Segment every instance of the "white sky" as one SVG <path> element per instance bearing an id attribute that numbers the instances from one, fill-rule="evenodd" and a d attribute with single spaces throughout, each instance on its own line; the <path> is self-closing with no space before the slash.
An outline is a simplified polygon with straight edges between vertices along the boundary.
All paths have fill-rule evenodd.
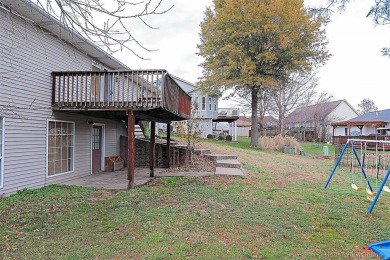
<path id="1" fill-rule="evenodd" d="M 390 97 L 387 88 L 390 65 L 390 58 L 384 57 L 380 54 L 381 47 L 390 47 L 390 26 L 375 26 L 371 18 L 365 18 L 373 1 L 352 0 L 344 14 L 335 13 L 332 17 L 332 21 L 326 28 L 329 43 L 327 47 L 333 56 L 326 65 L 319 69 L 319 91 L 326 90 L 334 95 L 335 99 L 346 99 L 351 105 L 357 109 L 357 104 L 364 98 L 371 98 L 380 109 L 390 109 Z M 199 25 L 203 18 L 203 12 L 206 6 L 211 6 L 212 0 L 198 0 L 194 1 L 182 0 L 163 0 L 164 6 L 174 5 L 173 9 L 166 14 L 153 17 L 149 19 L 152 26 L 160 27 L 158 30 L 150 30 L 139 24 L 134 24 L 134 36 L 149 49 L 159 49 L 155 52 L 147 53 L 137 49 L 140 54 L 151 59 L 147 61 L 141 60 L 128 52 L 116 53 L 117 58 L 133 69 L 166 69 L 171 73 L 190 82 L 196 82 L 203 72 L 199 66 L 203 59 L 196 55 L 200 29 Z M 220 107 L 231 105 L 232 101 L 221 101 Z M 305 0 L 310 4 L 324 0 Z"/>

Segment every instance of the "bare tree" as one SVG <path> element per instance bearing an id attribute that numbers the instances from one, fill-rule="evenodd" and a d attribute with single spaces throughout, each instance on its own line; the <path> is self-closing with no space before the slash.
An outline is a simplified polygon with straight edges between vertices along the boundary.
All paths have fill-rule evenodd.
<path id="1" fill-rule="evenodd" d="M 60 23 L 74 32 L 80 34 L 104 49 L 111 54 L 120 50 L 127 49 L 141 59 L 146 59 L 134 50 L 133 44 L 148 52 L 153 51 L 147 48 L 143 43 L 139 42 L 130 29 L 130 25 L 138 20 L 148 29 L 158 29 L 147 22 L 146 17 L 150 16 L 163 14 L 169 11 L 173 6 L 166 8 L 162 7 L 162 0 L 133 1 L 121 0 L 106 1 L 96 0 L 30 0 L 31 3 L 41 7 L 43 11 L 59 19 Z M 7 5 L 7 0 L 0 0 L 0 8 L 19 17 L 24 19 L 28 22 L 34 24 L 34 22 L 24 17 L 18 13 Z"/>
<path id="2" fill-rule="evenodd" d="M 280 86 L 278 90 L 271 92 L 272 103 L 272 107 L 270 109 L 270 113 L 276 115 L 278 119 L 279 127 L 279 133 L 283 134 L 284 125 L 284 121 L 286 117 L 291 111 L 300 106 L 305 106 L 310 104 L 313 100 L 316 93 L 315 89 L 318 84 L 318 79 L 315 72 L 311 74 L 307 73 L 294 73 L 287 79 L 279 82 Z"/>
<path id="3" fill-rule="evenodd" d="M 194 101 L 192 103 L 191 117 L 189 120 L 176 122 L 175 121 L 174 125 L 176 128 L 177 133 L 180 139 L 184 142 L 188 149 L 189 149 L 193 152 L 196 147 L 201 141 L 204 130 L 201 125 L 200 120 L 197 116 L 199 110 L 199 106 L 198 102 Z"/>
<path id="4" fill-rule="evenodd" d="M 320 92 L 320 93 L 315 96 L 316 98 L 314 104 L 319 104 L 328 102 L 332 101 L 334 97 L 332 93 L 330 93 L 325 90 L 325 91 Z"/>
<path id="5" fill-rule="evenodd" d="M 360 115 L 375 111 L 379 110 L 378 109 L 373 100 L 372 100 L 368 98 L 363 98 L 358 105 L 358 112 Z"/>

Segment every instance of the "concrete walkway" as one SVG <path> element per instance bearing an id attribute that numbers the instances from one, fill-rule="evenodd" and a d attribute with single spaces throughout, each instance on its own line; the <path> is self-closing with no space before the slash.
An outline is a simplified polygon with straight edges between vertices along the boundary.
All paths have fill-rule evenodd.
<path id="1" fill-rule="evenodd" d="M 126 190 L 128 185 L 127 174 L 127 169 L 113 172 L 104 172 L 90 175 L 82 177 L 72 180 L 60 183 L 67 185 L 74 185 L 82 187 L 89 187 L 105 189 L 120 190 Z M 213 176 L 215 172 L 166 172 L 166 169 L 162 168 L 155 168 L 155 172 L 154 174 L 156 178 L 163 177 L 198 177 Z M 141 186 L 146 184 L 154 179 L 150 177 L 150 172 L 149 168 L 135 168 L 135 186 Z"/>
<path id="2" fill-rule="evenodd" d="M 168 172 L 163 168 L 155 168 L 154 176 L 157 178 L 162 177 L 194 177 L 217 176 L 244 176 L 243 172 L 241 168 L 241 163 L 237 160 L 237 156 L 231 155 L 221 155 L 205 154 L 205 157 L 216 161 L 216 168 L 215 172 Z M 60 184 L 70 185 L 74 185 L 82 187 L 89 187 L 105 189 L 120 190 L 126 190 L 128 185 L 127 174 L 127 168 L 120 171 L 110 172 L 104 172 L 96 174 L 93 174 L 69 181 L 63 182 Z M 150 172 L 149 168 L 135 168 L 135 186 L 142 186 L 155 179 L 150 177 Z"/>
<path id="3" fill-rule="evenodd" d="M 124 170 L 112 172 L 105 172 L 93 174 L 69 181 L 63 182 L 60 184 L 70 185 L 74 185 L 82 187 L 89 187 L 106 189 L 121 190 L 126 190 L 128 185 L 127 174 L 127 167 Z M 149 177 L 149 168 L 135 168 L 135 185 L 138 186 L 144 185 L 154 179 Z M 156 173 L 164 169 L 155 169 L 155 173 Z"/>

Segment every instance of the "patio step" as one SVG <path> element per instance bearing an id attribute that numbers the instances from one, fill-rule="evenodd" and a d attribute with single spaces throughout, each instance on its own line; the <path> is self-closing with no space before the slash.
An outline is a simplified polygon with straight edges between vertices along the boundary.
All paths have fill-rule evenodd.
<path id="1" fill-rule="evenodd" d="M 244 176 L 243 171 L 242 172 L 241 168 L 233 168 L 217 167 L 216 170 L 215 175 L 222 176 Z"/>
<path id="2" fill-rule="evenodd" d="M 205 157 L 215 161 L 220 160 L 227 160 L 236 159 L 239 157 L 235 155 L 230 155 L 214 154 L 205 154 Z"/>
<path id="3" fill-rule="evenodd" d="M 226 160 L 218 160 L 216 161 L 216 165 L 217 167 L 230 168 L 241 168 L 241 163 L 236 159 L 228 159 Z"/>

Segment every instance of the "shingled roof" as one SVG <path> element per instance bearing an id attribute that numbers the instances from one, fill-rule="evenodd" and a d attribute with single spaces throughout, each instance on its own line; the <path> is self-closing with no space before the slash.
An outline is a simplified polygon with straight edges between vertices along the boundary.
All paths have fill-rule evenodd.
<path id="1" fill-rule="evenodd" d="M 263 125 L 264 127 L 269 128 L 276 127 L 278 124 L 277 120 L 274 117 L 270 116 L 265 116 L 263 120 Z M 251 125 L 251 118 L 242 117 L 241 115 L 237 121 L 237 127 L 250 127 Z M 258 119 L 258 123 L 261 124 L 260 119 Z"/>
<path id="2" fill-rule="evenodd" d="M 290 115 L 286 118 L 285 123 L 296 123 L 312 121 L 317 117 L 318 118 L 324 118 L 332 112 L 338 105 L 344 101 L 345 100 L 337 100 L 339 101 L 335 101 L 323 103 L 315 105 L 312 105 L 295 109 Z"/>
<path id="3" fill-rule="evenodd" d="M 367 113 L 351 119 L 347 121 L 343 121 L 337 122 L 332 123 L 332 126 L 352 126 L 365 125 L 375 127 L 380 127 L 384 126 L 387 122 L 390 122 L 390 109 L 385 110 L 377 111 Z"/>
<path id="4" fill-rule="evenodd" d="M 365 121 L 379 121 L 390 122 L 390 109 L 385 110 L 377 111 L 367 113 L 351 119 L 349 120 L 350 122 Z"/>

